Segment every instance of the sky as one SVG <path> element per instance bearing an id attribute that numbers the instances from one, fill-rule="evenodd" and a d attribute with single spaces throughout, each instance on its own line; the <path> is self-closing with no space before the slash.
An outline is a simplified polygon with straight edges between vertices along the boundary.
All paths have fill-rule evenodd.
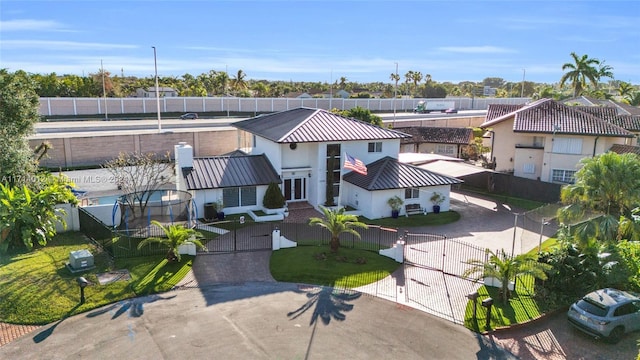
<path id="1" fill-rule="evenodd" d="M 430 0 L 414 1 L 371 0 L 315 1 L 304 0 L 262 1 L 76 0 L 37 1 L 29 0 L 1 0 L 0 5 L 0 68 L 44 74 L 52 73 L 86 75 L 104 70 L 119 76 L 154 77 L 156 63 L 158 75 L 180 77 L 187 73 L 196 76 L 211 70 L 228 72 L 232 77 L 241 69 L 246 75 L 245 79 L 333 83 L 343 77 L 352 82 L 392 82 L 389 76 L 397 70 L 403 82 L 405 73 L 410 70 L 428 74 L 437 82 L 481 81 L 488 77 L 499 77 L 512 82 L 529 81 L 545 83 L 557 83 L 564 72 L 561 65 L 571 61 L 571 52 L 602 60 L 612 68 L 616 79 L 640 85 L 640 1 L 549 0 L 457 1 Z"/>

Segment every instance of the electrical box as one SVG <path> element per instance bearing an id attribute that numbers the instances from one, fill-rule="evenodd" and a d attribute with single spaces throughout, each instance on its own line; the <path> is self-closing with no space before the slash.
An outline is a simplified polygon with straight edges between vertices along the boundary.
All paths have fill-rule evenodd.
<path id="1" fill-rule="evenodd" d="M 77 271 L 78 270 L 84 270 L 89 269 L 94 267 L 94 257 L 88 250 L 84 249 L 70 252 L 69 261 L 69 267 L 73 270 Z"/>

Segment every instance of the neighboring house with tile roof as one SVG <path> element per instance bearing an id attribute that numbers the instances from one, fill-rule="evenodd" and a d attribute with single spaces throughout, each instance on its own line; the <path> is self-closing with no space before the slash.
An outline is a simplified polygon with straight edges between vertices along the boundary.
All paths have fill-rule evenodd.
<path id="1" fill-rule="evenodd" d="M 154 86 L 146 89 L 138 88 L 136 91 L 136 97 L 145 98 L 157 98 L 156 91 L 156 87 Z M 170 87 L 158 87 L 159 97 L 178 97 L 178 92 L 174 89 Z"/>
<path id="2" fill-rule="evenodd" d="M 442 211 L 448 211 L 450 186 L 463 181 L 398 162 L 398 156 L 401 139 L 408 138 L 407 134 L 338 115 L 325 110 L 306 108 L 305 107 L 260 116 L 233 123 L 238 130 L 241 143 L 250 155 L 244 155 L 195 159 L 186 144 L 176 146 L 176 168 L 180 170 L 178 189 L 191 191 L 198 211 L 202 213 L 205 203 L 223 199 L 225 204 L 224 213 L 237 213 L 262 209 L 262 201 L 267 181 L 279 183 L 287 202 L 307 202 L 316 208 L 326 203 L 328 187 L 333 190 L 333 201 L 343 206 L 350 206 L 356 209 L 357 213 L 372 219 L 390 216 L 391 210 L 387 204 L 388 199 L 396 195 L 413 204 L 420 204 L 422 208 L 431 209 L 429 199 L 436 190 L 448 198 L 441 206 Z M 345 153 L 365 163 L 369 169 L 366 176 L 343 169 Z"/>
<path id="3" fill-rule="evenodd" d="M 516 176 L 556 183 L 571 183 L 581 158 L 593 156 L 609 151 L 614 144 L 631 145 L 635 136 L 632 132 L 592 114 L 596 110 L 585 112 L 579 108 L 566 105 L 551 99 L 542 99 L 526 105 L 517 110 L 490 118 L 492 104 L 490 105 L 486 121 L 480 127 L 491 130 L 492 155 L 496 171 L 512 173 Z"/>
<path id="4" fill-rule="evenodd" d="M 394 129 L 408 134 L 412 136 L 401 140 L 401 145 L 400 152 L 425 153 L 430 153 L 450 156 L 460 158 L 462 154 L 463 149 L 473 143 L 474 136 L 473 129 L 469 128 L 424 127 L 402 127 Z"/>
<path id="5" fill-rule="evenodd" d="M 564 100 L 563 103 L 569 105 L 575 104 L 579 104 L 583 106 L 590 106 L 611 107 L 615 108 L 619 115 L 640 115 L 640 107 L 630 105 L 620 102 L 612 100 L 606 99 L 599 99 L 587 96 L 580 96 L 580 97 L 568 99 Z"/>

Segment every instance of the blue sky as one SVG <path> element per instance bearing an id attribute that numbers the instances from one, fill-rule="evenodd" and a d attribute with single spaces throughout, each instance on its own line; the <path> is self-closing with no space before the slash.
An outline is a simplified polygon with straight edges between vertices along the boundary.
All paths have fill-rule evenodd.
<path id="1" fill-rule="evenodd" d="M 37 73 L 86 74 L 98 72 L 102 62 L 105 69 L 115 75 L 147 77 L 154 74 L 153 45 L 157 48 L 158 75 L 179 77 L 186 73 L 197 75 L 210 70 L 227 71 L 233 76 L 240 68 L 252 79 L 331 82 L 345 76 L 348 81 L 389 83 L 397 63 L 400 77 L 409 70 L 430 74 L 435 81 L 480 81 L 487 77 L 501 77 L 508 81 L 528 81 L 554 83 L 562 76 L 561 64 L 571 61 L 570 52 L 605 60 L 612 68 L 617 79 L 640 85 L 640 1 L 544 1 L 375 1 L 162 1 L 61 1 L 3 0 L 0 6 L 0 67 Z"/>

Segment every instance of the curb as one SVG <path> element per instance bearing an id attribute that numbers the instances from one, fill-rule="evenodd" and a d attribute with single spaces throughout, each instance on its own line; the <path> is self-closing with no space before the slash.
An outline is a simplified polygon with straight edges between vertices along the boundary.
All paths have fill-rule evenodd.
<path id="1" fill-rule="evenodd" d="M 568 311 L 570 306 L 564 306 L 549 312 L 544 313 L 534 318 L 527 321 L 507 326 L 498 327 L 489 331 L 480 332 L 483 335 L 489 335 L 493 333 L 499 332 L 503 332 L 508 330 L 517 329 L 530 325 L 530 324 L 546 318 L 550 316 L 555 315 L 559 313 Z"/>

